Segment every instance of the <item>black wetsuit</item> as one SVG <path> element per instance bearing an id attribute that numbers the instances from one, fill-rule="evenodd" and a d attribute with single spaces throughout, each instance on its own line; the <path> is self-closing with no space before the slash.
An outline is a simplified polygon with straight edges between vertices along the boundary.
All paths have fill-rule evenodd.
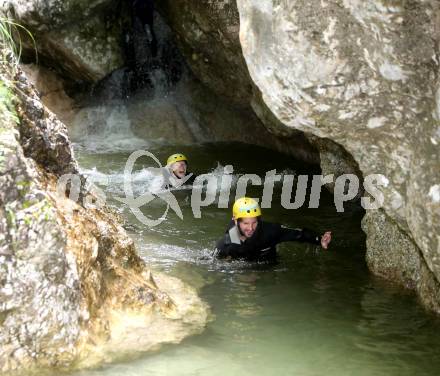
<path id="1" fill-rule="evenodd" d="M 254 234 L 249 238 L 244 241 L 240 241 L 238 228 L 232 220 L 230 225 L 223 238 L 218 241 L 213 255 L 220 258 L 244 259 L 250 261 L 272 261 L 276 259 L 276 245 L 281 242 L 292 241 L 306 242 L 318 245 L 320 245 L 321 236 L 313 231 L 305 229 L 291 229 L 278 224 L 266 222 L 259 220 L 257 228 Z"/>

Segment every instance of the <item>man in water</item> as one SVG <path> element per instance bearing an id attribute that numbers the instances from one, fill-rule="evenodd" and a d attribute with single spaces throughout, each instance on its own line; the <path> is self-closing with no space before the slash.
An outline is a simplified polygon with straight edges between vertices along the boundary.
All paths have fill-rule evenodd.
<path id="1" fill-rule="evenodd" d="M 183 185 L 192 185 L 196 177 L 195 175 L 187 172 L 188 164 L 188 160 L 185 155 L 178 153 L 170 156 L 167 160 L 166 168 L 167 180 L 167 188 L 175 188 L 179 187 Z"/>
<path id="2" fill-rule="evenodd" d="M 322 249 L 327 249 L 331 239 L 331 232 L 328 231 L 321 235 L 306 229 L 291 229 L 281 225 L 262 221 L 261 216 L 261 210 L 257 202 L 251 198 L 244 197 L 237 200 L 233 206 L 233 218 L 228 229 L 223 237 L 217 243 L 214 255 L 219 258 L 236 259 L 242 259 L 250 261 L 260 261 L 275 260 L 276 256 L 276 245 L 281 242 L 292 241 L 307 242 L 312 244 L 321 245 Z"/>

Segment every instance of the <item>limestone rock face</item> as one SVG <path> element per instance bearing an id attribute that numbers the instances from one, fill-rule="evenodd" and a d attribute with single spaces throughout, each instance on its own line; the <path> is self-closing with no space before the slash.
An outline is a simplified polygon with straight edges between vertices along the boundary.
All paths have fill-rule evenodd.
<path id="1" fill-rule="evenodd" d="M 75 0 L 62 1 L 58 0 L 29 1 L 23 0 L 16 1 L 5 0 L 0 3 L 0 11 L 6 14 L 33 34 L 38 52 L 38 58 L 49 66 L 56 67 L 70 78 L 79 81 L 97 81 L 124 64 L 121 50 L 121 32 L 119 24 L 110 17 L 115 13 L 115 1 L 109 0 L 99 0 L 95 1 Z M 29 56 L 35 56 L 34 45 L 26 33 L 22 32 L 22 39 L 24 43 L 25 51 Z"/>
<path id="2" fill-rule="evenodd" d="M 319 163 L 319 157 L 317 151 L 300 131 L 283 127 L 261 98 L 261 94 L 250 77 L 242 52 L 239 39 L 240 20 L 236 0 L 213 1 L 209 0 L 162 0 L 156 2 L 157 8 L 175 34 L 177 44 L 194 74 L 209 90 L 202 95 L 198 95 L 199 89 L 191 93 L 195 95 L 191 100 L 200 104 L 203 119 L 203 112 L 208 114 L 201 125 L 208 139 L 214 133 L 213 140 L 233 139 L 239 141 L 261 143 L 258 139 L 263 139 L 263 145 L 288 153 L 308 162 Z M 211 111 L 212 105 L 206 97 L 220 97 L 214 102 L 222 102 L 222 106 Z M 240 117 L 248 119 L 249 126 L 244 122 L 239 121 Z M 232 137 L 227 134 L 232 131 L 236 134 Z M 239 132 L 234 130 L 237 125 Z"/>
<path id="3" fill-rule="evenodd" d="M 126 234 L 115 215 L 105 206 L 99 205 L 99 193 L 94 186 L 84 186 L 84 179 L 80 176 L 65 126 L 42 103 L 23 72 L 19 71 L 11 78 L 10 68 L 2 68 L 0 98 L 0 238 L 0 372 L 50 366 L 64 368 L 74 365 L 84 367 L 111 360 L 134 352 L 155 349 L 162 343 L 177 343 L 186 336 L 202 330 L 208 317 L 207 307 L 199 298 L 194 290 L 176 279 L 165 276 L 154 278 L 136 252 L 133 241 Z M 80 185 L 75 201 L 68 198 L 57 188 L 58 181 L 67 174 Z M 70 185 L 70 194 L 76 186 Z"/>
<path id="4" fill-rule="evenodd" d="M 367 245 L 368 251 L 366 257 L 368 267 L 378 275 L 417 292 L 423 304 L 433 311 L 440 312 L 440 285 L 435 275 L 431 272 L 422 256 L 419 248 L 415 245 L 413 240 L 404 232 L 381 210 L 369 210 L 366 214 L 362 222 L 363 231 L 368 234 L 367 241 Z"/>
<path id="5" fill-rule="evenodd" d="M 267 129 L 285 144 L 287 139 L 305 145 L 304 137 L 318 150 L 323 173 L 338 176 L 345 172 L 361 177 L 380 173 L 385 177 L 378 182 L 384 195 L 385 222 L 392 226 L 397 225 L 403 232 L 394 232 L 396 240 L 401 233 L 401 243 L 412 242 L 421 263 L 440 281 L 440 240 L 438 234 L 440 227 L 440 123 L 438 70 L 439 58 L 437 51 L 439 40 L 438 20 L 439 14 L 438 3 L 430 1 L 401 2 L 397 1 L 319 0 L 290 2 L 273 0 L 179 1 L 159 1 L 161 12 L 177 35 L 178 42 L 196 76 L 214 91 L 238 104 L 250 105 Z M 364 228 L 370 237 L 369 249 L 382 248 L 382 252 L 374 252 L 377 262 L 369 262 L 371 269 L 377 273 L 394 280 L 396 275 L 378 266 L 388 264 L 385 250 L 390 244 L 379 241 L 374 231 L 380 228 L 381 215 L 370 215 Z M 426 304 L 437 307 L 434 289 L 416 288 Z M 401 283 L 415 288 L 415 284 Z M 241 30 L 237 38 L 237 25 Z M 241 55 L 246 59 L 245 68 Z"/>
<path id="6" fill-rule="evenodd" d="M 32 64 L 23 64 L 21 67 L 25 73 L 29 81 L 32 83 L 39 93 L 42 103 L 52 112 L 57 116 L 60 121 L 68 127 L 71 125 L 75 114 L 75 103 L 73 99 L 68 96 L 65 90 L 65 85 L 62 79 L 53 71 L 43 67 Z"/>
<path id="7" fill-rule="evenodd" d="M 240 17 L 240 41 L 251 77 L 261 92 L 264 102 L 285 127 L 297 129 L 321 138 L 327 138 L 342 146 L 354 159 L 363 175 L 383 174 L 384 211 L 418 245 L 429 268 L 440 281 L 440 195 L 439 191 L 440 173 L 440 138 L 438 82 L 438 59 L 437 46 L 439 39 L 436 27 L 439 12 L 438 3 L 418 1 L 405 2 L 342 0 L 321 0 L 286 2 L 267 0 L 257 1 L 237 0 Z"/>
<path id="8" fill-rule="evenodd" d="M 176 35 L 179 47 L 195 75 L 214 92 L 238 105 L 248 105 L 252 96 L 252 85 L 241 50 L 238 37 L 239 27 L 239 18 L 236 0 L 224 0 L 220 1 L 206 0 L 163 0 L 155 2 L 158 8 Z"/>

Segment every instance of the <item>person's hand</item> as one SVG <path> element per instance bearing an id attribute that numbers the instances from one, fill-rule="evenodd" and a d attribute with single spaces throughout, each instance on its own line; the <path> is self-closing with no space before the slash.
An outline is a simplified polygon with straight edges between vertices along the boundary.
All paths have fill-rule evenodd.
<path id="1" fill-rule="evenodd" d="M 331 240 L 331 231 L 328 231 L 324 233 L 321 238 L 321 245 L 324 250 L 328 249 L 328 246 Z"/>

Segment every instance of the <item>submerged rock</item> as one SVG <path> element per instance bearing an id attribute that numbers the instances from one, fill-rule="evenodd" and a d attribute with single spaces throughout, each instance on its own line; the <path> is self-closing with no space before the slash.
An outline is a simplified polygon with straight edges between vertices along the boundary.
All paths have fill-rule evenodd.
<path id="1" fill-rule="evenodd" d="M 165 276 L 154 277 L 137 254 L 133 242 L 124 231 L 115 215 L 108 208 L 95 205 L 100 199 L 92 187 L 87 190 L 83 184 L 76 202 L 57 192 L 57 179 L 66 174 L 76 175 L 80 184 L 85 182 L 78 171 L 65 126 L 42 104 L 23 72 L 18 71 L 14 78 L 16 87 L 10 84 L 11 80 L 3 67 L 2 80 L 10 85 L 1 89 L 0 168 L 0 316 L 0 372 L 40 367 L 84 367 L 115 359 L 133 352 L 157 349 L 161 343 L 177 343 L 188 335 L 201 332 L 208 318 L 208 308 L 199 298 L 194 290 L 176 279 Z"/>

